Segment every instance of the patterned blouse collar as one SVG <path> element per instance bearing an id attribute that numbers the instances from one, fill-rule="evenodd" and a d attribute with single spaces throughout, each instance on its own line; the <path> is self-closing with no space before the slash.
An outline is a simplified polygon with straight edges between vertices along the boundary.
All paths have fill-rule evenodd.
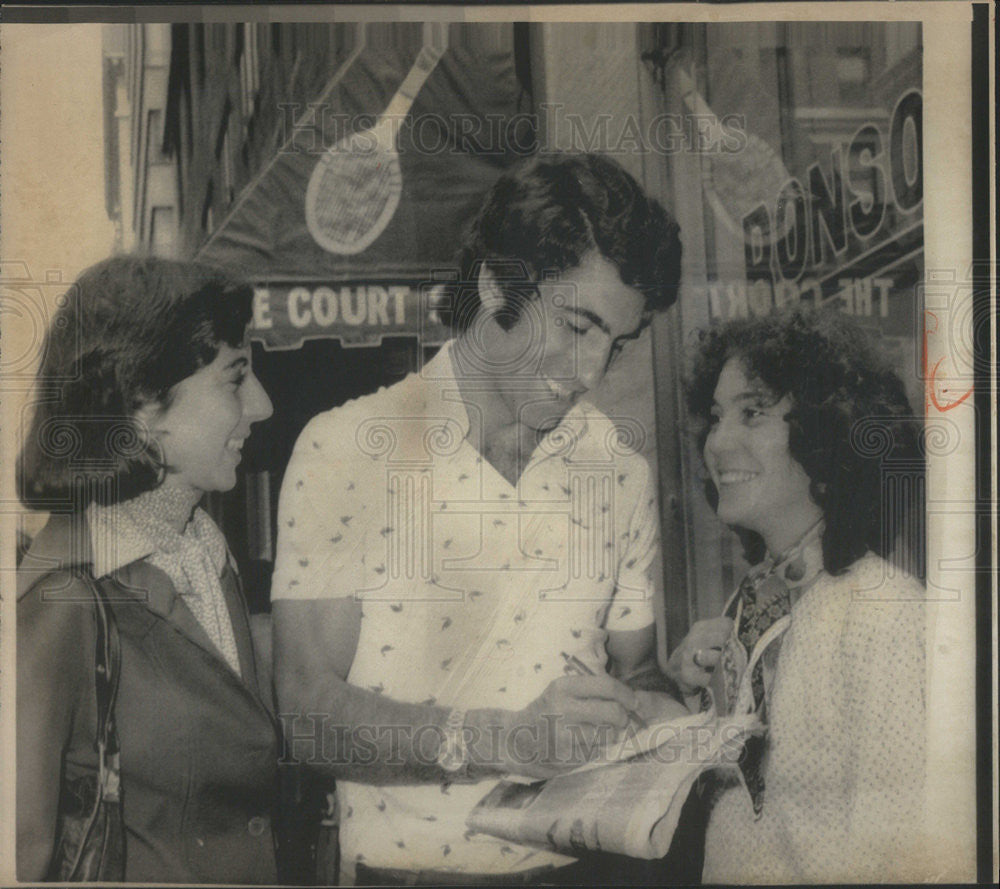
<path id="1" fill-rule="evenodd" d="M 92 503 L 87 510 L 93 553 L 95 578 L 103 577 L 127 565 L 158 552 L 171 553 L 178 549 L 182 535 L 189 531 L 192 521 L 201 529 L 212 519 L 197 505 L 197 499 L 192 492 L 173 485 L 162 484 L 154 490 L 145 492 L 132 499 L 107 506 Z M 212 548 L 213 561 L 218 561 L 218 546 Z M 219 573 L 225 566 L 225 553 L 223 549 Z M 181 524 L 186 532 L 179 533 L 175 530 Z"/>

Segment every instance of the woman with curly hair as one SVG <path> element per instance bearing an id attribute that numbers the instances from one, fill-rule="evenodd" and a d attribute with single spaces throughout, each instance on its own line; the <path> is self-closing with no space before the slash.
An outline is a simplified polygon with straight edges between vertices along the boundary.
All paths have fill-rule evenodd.
<path id="1" fill-rule="evenodd" d="M 918 432 L 901 382 L 856 323 L 841 315 L 798 308 L 762 318 L 736 321 L 708 331 L 700 338 L 689 393 L 689 411 L 700 422 L 709 498 L 720 519 L 740 534 L 751 569 L 719 618 L 697 622 L 671 656 L 667 670 L 685 694 L 712 698 L 719 713 L 758 712 L 767 732 L 750 740 L 736 769 L 713 772 L 704 789 L 709 811 L 703 878 L 708 882 L 860 882 L 906 879 L 920 841 L 924 782 L 925 686 L 922 584 L 890 563 L 896 536 L 891 519 L 899 504 L 884 508 L 883 459 L 905 461 L 917 491 L 922 473 Z M 885 446 L 872 449 L 873 435 Z M 711 683 L 714 696 L 701 693 Z"/>
<path id="2" fill-rule="evenodd" d="M 17 875 L 23 881 L 97 879 L 101 882 L 272 883 L 276 878 L 272 817 L 277 785 L 278 730 L 266 666 L 256 651 L 238 574 L 221 532 L 198 504 L 205 492 L 231 490 L 251 426 L 271 414 L 271 403 L 252 370 L 247 332 L 253 289 L 210 268 L 155 258 L 115 257 L 86 270 L 66 295 L 47 336 L 38 382 L 38 405 L 20 457 L 18 481 L 23 503 L 52 513 L 18 569 L 17 652 Z M 121 813 L 103 822 L 95 798 Z M 101 839 L 81 844 L 83 834 Z"/>

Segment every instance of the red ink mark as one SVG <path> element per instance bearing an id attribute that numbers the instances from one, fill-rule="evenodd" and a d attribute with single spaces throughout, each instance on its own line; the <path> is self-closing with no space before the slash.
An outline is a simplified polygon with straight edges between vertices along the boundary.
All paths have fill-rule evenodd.
<path id="1" fill-rule="evenodd" d="M 926 384 L 925 413 L 929 413 L 931 404 L 940 412 L 946 412 L 955 408 L 968 399 L 975 390 L 972 388 L 955 400 L 943 404 L 939 401 L 935 390 L 937 373 L 945 357 L 939 358 L 932 368 L 928 369 L 928 340 L 929 334 L 937 332 L 938 324 L 938 317 L 930 311 L 925 311 L 925 318 L 922 348 L 922 369 Z M 934 320 L 934 329 L 928 329 L 927 322 L 928 317 Z M 947 393 L 951 390 L 942 388 L 942 395 Z"/>

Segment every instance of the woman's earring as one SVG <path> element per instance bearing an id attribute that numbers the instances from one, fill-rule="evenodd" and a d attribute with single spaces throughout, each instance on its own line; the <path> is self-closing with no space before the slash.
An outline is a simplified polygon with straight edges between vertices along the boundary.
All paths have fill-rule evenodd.
<path id="1" fill-rule="evenodd" d="M 503 292 L 494 274 L 484 262 L 481 267 L 477 283 L 478 287 L 481 306 L 485 316 L 490 316 L 496 313 L 503 307 L 505 302 Z"/>
<path id="2" fill-rule="evenodd" d="M 161 485 L 165 480 L 167 476 L 167 463 L 161 442 L 152 433 L 147 426 L 144 431 L 144 435 L 146 444 L 146 454 L 156 467 L 156 486 Z"/>

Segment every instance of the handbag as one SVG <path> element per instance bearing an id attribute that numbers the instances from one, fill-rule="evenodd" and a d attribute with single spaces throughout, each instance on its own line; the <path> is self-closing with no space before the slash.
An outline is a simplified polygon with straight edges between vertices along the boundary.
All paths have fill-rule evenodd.
<path id="1" fill-rule="evenodd" d="M 120 674 L 120 641 L 114 617 L 98 585 L 91 576 L 79 574 L 95 598 L 96 638 L 94 671 L 97 711 L 97 734 L 95 745 L 98 757 L 97 770 L 69 780 L 64 777 L 60 793 L 55 849 L 46 880 L 60 882 L 120 882 L 124 880 L 124 828 L 121 804 L 119 741 L 115 724 L 114 712 Z"/>

